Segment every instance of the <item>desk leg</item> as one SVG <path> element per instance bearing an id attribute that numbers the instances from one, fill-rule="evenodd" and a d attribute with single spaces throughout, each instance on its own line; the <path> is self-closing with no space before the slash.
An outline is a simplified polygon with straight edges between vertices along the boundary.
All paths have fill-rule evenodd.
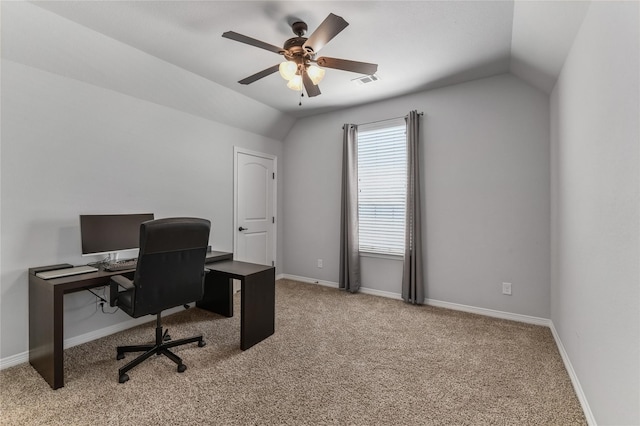
<path id="1" fill-rule="evenodd" d="M 196 302 L 196 306 L 203 309 L 228 317 L 233 317 L 233 281 L 226 274 L 218 273 L 214 271 L 209 271 L 205 277 L 204 292 L 203 299 Z"/>
<path id="2" fill-rule="evenodd" d="M 63 354 L 63 319 L 64 295 L 62 291 L 57 291 L 47 282 L 34 276 L 29 276 L 29 362 L 48 383 L 54 390 L 64 386 Z"/>
<path id="3" fill-rule="evenodd" d="M 242 281 L 241 304 L 241 349 L 246 350 L 275 333 L 275 268 L 271 269 L 245 277 Z"/>

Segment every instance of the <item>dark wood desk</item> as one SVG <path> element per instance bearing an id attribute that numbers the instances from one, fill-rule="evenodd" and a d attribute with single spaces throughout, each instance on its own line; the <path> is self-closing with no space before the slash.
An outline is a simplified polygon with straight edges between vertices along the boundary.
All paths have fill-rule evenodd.
<path id="1" fill-rule="evenodd" d="M 205 265 L 209 271 L 205 278 L 204 298 L 200 301 L 196 302 L 196 306 L 229 317 L 233 317 L 233 279 L 241 280 L 241 349 L 245 350 L 273 334 L 275 329 L 275 267 L 230 260 L 225 260 Z"/>
<path id="2" fill-rule="evenodd" d="M 39 278 L 35 274 L 39 268 L 29 268 L 29 362 L 50 385 L 54 390 L 64 386 L 64 347 L 64 295 L 96 287 L 109 286 L 110 276 L 133 273 L 134 269 L 114 272 L 101 270 L 94 272 L 46 280 Z M 239 278 L 243 283 L 241 329 L 242 327 L 241 348 L 245 350 L 274 332 L 271 324 L 271 333 L 266 335 L 261 324 L 264 319 L 264 309 L 255 315 L 245 311 L 254 309 L 258 303 L 270 303 L 271 309 L 266 311 L 274 312 L 274 302 L 270 302 L 271 298 L 262 296 L 263 292 L 258 282 L 265 283 L 266 294 L 273 294 L 275 286 L 275 268 L 254 264 L 255 270 L 241 262 L 233 262 L 233 253 L 221 252 L 207 253 L 206 268 L 211 271 L 206 278 L 206 287 L 211 295 L 213 285 L 217 285 L 222 277 Z M 272 269 L 271 282 L 263 281 L 268 274 L 252 273 L 264 268 Z M 228 302 L 231 306 L 231 310 L 221 314 L 232 317 L 232 291 L 228 290 Z M 218 262 L 224 269 L 218 270 Z M 226 294 L 226 288 L 221 291 Z M 273 314 L 270 322 L 273 324 Z M 210 263 L 217 263 L 215 267 Z M 240 268 L 239 272 L 234 270 Z"/>

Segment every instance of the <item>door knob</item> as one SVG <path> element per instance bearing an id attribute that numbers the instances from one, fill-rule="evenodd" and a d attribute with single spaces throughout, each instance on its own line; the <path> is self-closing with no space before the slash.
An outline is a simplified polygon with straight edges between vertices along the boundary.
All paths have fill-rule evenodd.
<path id="1" fill-rule="evenodd" d="M 248 228 L 245 228 L 241 226 L 237 229 L 240 231 L 248 230 Z"/>

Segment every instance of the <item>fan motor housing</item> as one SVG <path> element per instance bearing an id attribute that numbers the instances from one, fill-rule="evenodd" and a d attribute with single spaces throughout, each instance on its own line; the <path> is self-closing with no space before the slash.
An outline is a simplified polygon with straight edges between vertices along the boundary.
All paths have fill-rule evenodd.
<path id="1" fill-rule="evenodd" d="M 298 64 L 298 66 L 304 65 L 306 66 L 313 58 L 314 54 L 313 49 L 303 46 L 307 39 L 303 37 L 298 37 L 287 40 L 284 45 L 284 51 L 283 55 L 287 60 L 292 61 Z"/>
<path id="2" fill-rule="evenodd" d="M 291 48 L 296 47 L 302 47 L 307 40 L 307 38 L 303 37 L 293 37 L 295 38 L 288 39 L 284 44 L 283 48 L 286 50 L 291 50 Z"/>
<path id="3" fill-rule="evenodd" d="M 297 21 L 292 24 L 292 31 L 298 36 L 289 39 L 285 42 L 283 48 L 285 51 L 284 56 L 290 60 L 296 60 L 305 62 L 311 59 L 315 53 L 311 47 L 305 47 L 304 45 L 309 38 L 303 37 L 308 28 L 306 23 L 302 21 Z"/>

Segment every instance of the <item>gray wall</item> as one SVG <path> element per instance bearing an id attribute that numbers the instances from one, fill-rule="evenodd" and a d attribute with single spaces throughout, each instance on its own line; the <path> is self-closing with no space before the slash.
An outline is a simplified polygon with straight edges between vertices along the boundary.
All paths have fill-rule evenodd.
<path id="1" fill-rule="evenodd" d="M 552 320 L 577 375 L 597 423 L 603 425 L 640 425 L 640 259 L 639 236 L 640 200 L 639 111 L 639 6 L 637 2 L 594 2 L 588 12 L 551 97 L 552 149 L 552 279 L 551 309 Z"/>
<path id="2" fill-rule="evenodd" d="M 284 235 L 284 273 L 331 282 L 338 281 L 340 185 L 342 123 L 361 123 L 404 115 L 413 109 L 425 112 L 422 123 L 423 190 L 426 252 L 426 296 L 431 299 L 538 317 L 549 318 L 550 223 L 549 210 L 549 118 L 548 96 L 507 74 L 403 97 L 388 101 L 297 120 L 284 142 L 284 209 L 286 213 Z M 363 257 L 363 287 L 400 294 L 401 268 L 396 260 Z M 513 296 L 501 295 L 501 282 L 513 282 Z M 317 268 L 318 258 L 324 259 L 324 268 Z"/>
<path id="3" fill-rule="evenodd" d="M 1 225 L 0 324 L 0 358 L 23 355 L 28 349 L 28 290 L 27 269 L 33 266 L 61 263 L 84 264 L 97 258 L 81 258 L 78 215 L 85 213 L 111 213 L 152 212 L 158 217 L 179 216 L 199 216 L 212 220 L 212 234 L 210 242 L 214 249 L 233 251 L 233 145 L 282 157 L 282 142 L 265 136 L 238 129 L 208 118 L 209 113 L 199 115 L 96 85 L 91 75 L 78 79 L 3 58 L 2 65 Z M 65 340 L 130 320 L 125 314 L 105 315 L 96 311 L 94 297 L 86 292 L 65 296 Z M 88 35 L 85 28 L 53 16 L 57 32 L 84 37 L 101 37 L 118 52 L 126 52 L 128 59 L 145 62 L 152 59 L 140 52 L 95 33 Z M 23 18 L 24 26 L 3 28 L 3 51 L 42 29 Z M 93 55 L 78 55 L 55 69 L 72 68 L 76 59 L 79 67 L 99 73 L 101 63 L 92 63 Z M 153 68 L 159 75 L 173 66 L 157 60 Z M 3 23 L 15 16 L 3 5 Z M 181 77 L 186 82 L 201 78 L 185 72 Z M 195 85 L 184 84 L 182 89 L 186 98 Z M 93 56 L 111 55 L 110 48 Z M 24 2 L 24 7 L 39 9 Z"/>

